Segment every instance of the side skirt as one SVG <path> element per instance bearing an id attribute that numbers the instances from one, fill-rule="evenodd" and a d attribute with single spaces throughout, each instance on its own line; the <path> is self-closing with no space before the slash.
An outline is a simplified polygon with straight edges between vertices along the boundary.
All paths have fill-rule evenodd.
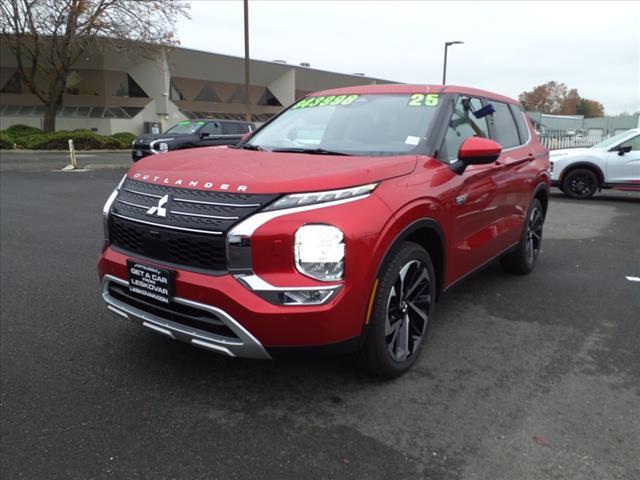
<path id="1" fill-rule="evenodd" d="M 503 250 L 480 265 L 471 271 L 462 276 L 454 281 L 443 289 L 443 294 L 459 283 L 483 269 L 495 260 L 503 255 L 511 252 L 517 249 L 520 242 L 515 242 L 515 243 Z"/>

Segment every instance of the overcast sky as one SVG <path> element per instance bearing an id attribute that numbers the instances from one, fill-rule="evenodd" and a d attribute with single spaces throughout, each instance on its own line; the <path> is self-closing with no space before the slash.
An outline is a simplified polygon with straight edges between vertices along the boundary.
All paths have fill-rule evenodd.
<path id="1" fill-rule="evenodd" d="M 447 83 L 483 88 L 515 97 L 523 91 L 550 80 L 556 80 L 578 90 L 580 95 L 603 103 L 607 114 L 640 111 L 640 2 L 396 2 L 371 1 L 347 2 L 275 1 L 253 0 L 249 2 L 251 58 L 262 60 L 282 59 L 292 64 L 308 62 L 315 68 L 345 73 L 362 72 L 369 76 L 410 83 L 441 83 L 444 41 L 459 40 L 466 42 L 449 48 Z M 191 20 L 181 20 L 178 26 L 178 36 L 183 47 L 238 56 L 243 56 L 243 6 L 240 0 L 230 2 L 197 0 L 192 2 Z"/>

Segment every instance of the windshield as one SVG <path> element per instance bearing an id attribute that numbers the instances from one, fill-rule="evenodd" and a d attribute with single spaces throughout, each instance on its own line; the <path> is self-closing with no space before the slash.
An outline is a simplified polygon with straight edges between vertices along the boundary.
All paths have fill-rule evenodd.
<path id="1" fill-rule="evenodd" d="M 182 121 L 177 124 L 166 131 L 165 133 L 178 134 L 192 134 L 196 132 L 200 128 L 204 125 L 205 121 Z"/>
<path id="2" fill-rule="evenodd" d="M 590 148 L 604 149 L 608 148 L 612 146 L 629 135 L 630 131 L 625 131 L 594 145 Z"/>
<path id="3" fill-rule="evenodd" d="M 332 153 L 352 155 L 395 155 L 412 153 L 424 139 L 430 127 L 439 103 L 439 94 L 367 94 L 365 95 L 348 95 L 305 97 L 256 134 L 245 144 L 245 148 L 252 147 L 257 149 L 331 154 Z"/>

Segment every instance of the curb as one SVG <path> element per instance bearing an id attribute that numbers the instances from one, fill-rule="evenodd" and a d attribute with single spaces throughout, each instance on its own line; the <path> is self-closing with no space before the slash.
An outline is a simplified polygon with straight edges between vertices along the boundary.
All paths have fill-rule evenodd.
<path id="1" fill-rule="evenodd" d="M 130 168 L 131 165 L 130 165 L 110 163 L 108 164 L 88 164 L 81 168 L 88 170 L 114 169 L 126 169 Z"/>
<path id="2" fill-rule="evenodd" d="M 55 153 L 67 154 L 70 152 L 67 150 L 37 150 L 15 149 L 2 149 L 0 153 L 23 154 Z M 88 154 L 111 153 L 130 153 L 131 149 L 121 149 L 119 150 L 76 150 L 76 155 Z"/>
<path id="3" fill-rule="evenodd" d="M 91 164 L 80 167 L 75 169 L 71 168 L 67 168 L 71 166 L 69 165 L 59 169 L 51 170 L 52 172 L 69 173 L 81 173 L 99 170 L 121 169 L 125 169 L 129 168 L 129 165 L 117 164 L 112 163 L 110 164 Z"/>

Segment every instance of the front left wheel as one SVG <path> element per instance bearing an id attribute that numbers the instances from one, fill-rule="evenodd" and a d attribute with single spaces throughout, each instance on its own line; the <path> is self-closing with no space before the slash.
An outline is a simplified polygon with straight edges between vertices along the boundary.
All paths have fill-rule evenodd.
<path id="1" fill-rule="evenodd" d="M 595 194 L 600 185 L 599 179 L 595 172 L 590 169 L 584 168 L 576 168 L 565 175 L 561 187 L 561 191 L 572 198 L 579 199 L 584 199 L 589 198 Z"/>
<path id="2" fill-rule="evenodd" d="M 405 242 L 391 252 L 380 273 L 367 333 L 363 347 L 356 357 L 361 367 L 370 373 L 387 378 L 393 378 L 403 374 L 414 364 L 426 339 L 430 320 L 434 313 L 436 294 L 436 280 L 432 261 L 427 251 L 418 244 L 411 242 Z"/>

